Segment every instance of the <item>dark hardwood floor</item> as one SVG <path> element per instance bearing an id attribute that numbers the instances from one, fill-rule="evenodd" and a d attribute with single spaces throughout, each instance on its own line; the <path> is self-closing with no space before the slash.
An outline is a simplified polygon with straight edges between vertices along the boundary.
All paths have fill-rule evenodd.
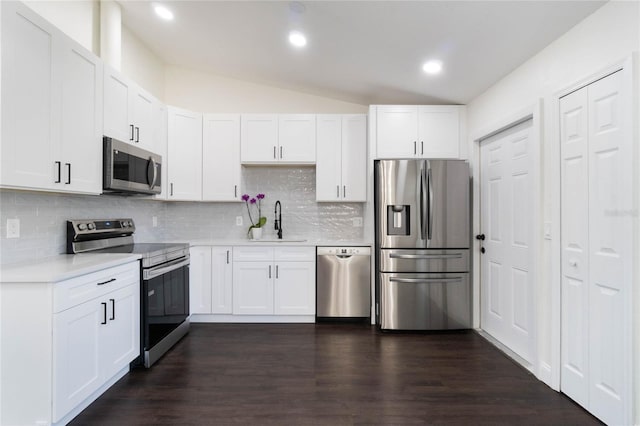
<path id="1" fill-rule="evenodd" d="M 418 334 L 381 334 L 368 325 L 338 324 L 192 324 L 191 332 L 149 370 L 134 370 L 122 379 L 74 420 L 71 425 L 399 425 L 426 424 L 598 424 L 597 420 L 565 396 L 548 388 L 474 332 Z"/>

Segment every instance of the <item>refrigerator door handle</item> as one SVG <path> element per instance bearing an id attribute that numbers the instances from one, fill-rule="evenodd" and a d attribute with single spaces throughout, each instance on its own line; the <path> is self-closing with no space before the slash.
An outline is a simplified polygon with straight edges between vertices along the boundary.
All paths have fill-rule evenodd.
<path id="1" fill-rule="evenodd" d="M 462 258 L 462 254 L 390 254 L 389 257 L 396 259 L 458 259 Z"/>
<path id="2" fill-rule="evenodd" d="M 464 277 L 452 277 L 448 278 L 389 278 L 389 282 L 406 283 L 439 283 L 458 282 L 462 281 Z"/>
<path id="3" fill-rule="evenodd" d="M 427 240 L 431 240 L 432 236 L 433 220 L 433 196 L 432 177 L 430 165 L 427 172 L 427 186 L 428 194 L 427 198 L 428 206 L 428 222 L 427 229 L 428 229 L 427 236 Z"/>
<path id="4" fill-rule="evenodd" d="M 425 170 L 421 168 L 420 173 L 420 234 L 420 238 L 424 240 L 427 239 L 428 232 L 427 231 L 427 222 L 426 218 L 427 210 L 427 197 L 424 192 L 427 191 L 426 176 Z"/>

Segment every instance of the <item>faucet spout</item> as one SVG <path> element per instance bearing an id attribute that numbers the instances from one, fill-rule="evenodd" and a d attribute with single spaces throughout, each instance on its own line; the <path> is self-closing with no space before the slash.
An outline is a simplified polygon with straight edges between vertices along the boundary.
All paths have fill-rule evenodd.
<path id="1" fill-rule="evenodd" d="M 275 221 L 274 219 L 275 224 L 275 228 L 278 232 L 277 233 L 278 239 L 282 239 L 282 222 L 281 207 L 281 203 L 278 199 L 275 204 Z"/>

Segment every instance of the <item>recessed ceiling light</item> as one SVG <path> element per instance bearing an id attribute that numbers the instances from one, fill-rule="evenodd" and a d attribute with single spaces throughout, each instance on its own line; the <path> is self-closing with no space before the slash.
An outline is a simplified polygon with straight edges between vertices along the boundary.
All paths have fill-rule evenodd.
<path id="1" fill-rule="evenodd" d="M 439 74 L 442 70 L 442 62 L 438 60 L 431 60 L 424 63 L 422 68 L 425 73 L 430 74 Z"/>
<path id="2" fill-rule="evenodd" d="M 172 12 L 166 7 L 162 5 L 155 5 L 154 8 L 155 11 L 158 16 L 163 19 L 169 21 L 174 19 L 174 16 Z"/>
<path id="3" fill-rule="evenodd" d="M 307 44 L 307 40 L 305 36 L 305 35 L 298 31 L 293 31 L 289 33 L 289 42 L 293 45 L 297 47 L 303 47 Z"/>

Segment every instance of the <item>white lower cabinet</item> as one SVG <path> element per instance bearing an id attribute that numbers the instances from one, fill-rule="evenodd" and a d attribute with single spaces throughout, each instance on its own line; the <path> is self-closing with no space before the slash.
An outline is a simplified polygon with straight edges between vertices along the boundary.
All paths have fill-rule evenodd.
<path id="1" fill-rule="evenodd" d="M 190 289 L 192 322 L 249 322 L 269 321 L 274 322 L 309 322 L 314 320 L 315 312 L 315 247 L 253 245 L 249 246 L 195 246 L 191 248 L 191 262 Z"/>
<path id="2" fill-rule="evenodd" d="M 92 402 L 114 382 L 128 371 L 129 365 L 140 353 L 140 276 L 139 261 L 129 263 L 59 282 L 31 283 L 2 283 L 0 287 L 1 297 L 0 323 L 2 328 L 0 351 L 0 370 L 2 381 L 0 424 L 65 424 Z"/>

